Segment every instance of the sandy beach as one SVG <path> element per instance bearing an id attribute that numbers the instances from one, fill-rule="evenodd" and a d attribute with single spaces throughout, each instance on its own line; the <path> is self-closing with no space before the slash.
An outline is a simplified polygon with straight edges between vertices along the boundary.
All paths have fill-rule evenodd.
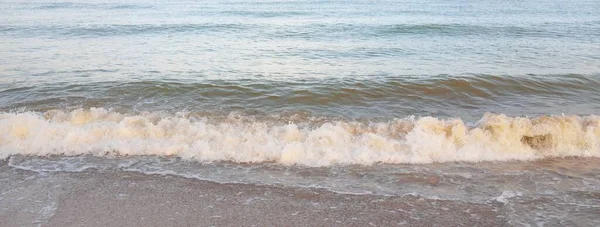
<path id="1" fill-rule="evenodd" d="M 0 177 L 2 195 L 0 215 L 0 226 L 402 226 L 508 226 L 502 212 L 502 203 L 486 204 L 472 204 L 456 201 L 428 200 L 411 196 L 396 197 L 365 195 L 345 195 L 317 189 L 307 189 L 235 184 L 221 184 L 178 177 L 149 175 L 112 171 L 101 172 L 95 171 L 79 173 L 38 173 L 10 168 L 6 163 L 2 163 Z"/>

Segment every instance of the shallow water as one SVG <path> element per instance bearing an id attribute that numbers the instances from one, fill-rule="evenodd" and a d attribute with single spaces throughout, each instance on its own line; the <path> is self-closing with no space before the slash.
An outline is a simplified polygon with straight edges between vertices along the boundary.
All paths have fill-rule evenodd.
<path id="1" fill-rule="evenodd" d="M 102 158 L 89 156 L 67 157 L 35 157 L 13 156 L 8 161 L 8 166 L 15 169 L 37 172 L 41 179 L 59 178 L 55 184 L 68 184 L 58 177 L 73 173 L 100 174 L 109 172 L 132 173 L 167 176 L 175 176 L 213 182 L 293 188 L 300 188 L 317 191 L 322 189 L 345 195 L 360 195 L 375 200 L 384 197 L 416 198 L 427 201 L 445 201 L 457 204 L 468 213 L 471 208 L 476 216 L 479 206 L 489 207 L 511 226 L 520 225 L 554 226 L 569 225 L 595 226 L 600 222 L 596 217 L 599 210 L 600 194 L 600 173 L 599 168 L 600 158 L 548 159 L 529 162 L 509 162 L 449 163 L 418 165 L 393 165 L 379 164 L 367 166 L 362 165 L 321 167 L 285 166 L 271 163 L 251 164 L 241 164 L 229 162 L 216 162 L 210 163 L 188 162 L 175 158 L 161 158 L 149 156 L 134 157 Z M 399 210 L 415 216 L 419 216 L 430 211 L 424 208 L 414 211 Z M 455 223 L 461 217 L 451 217 Z M 496 220 L 489 220 L 483 223 L 492 223 Z"/>
<path id="2" fill-rule="evenodd" d="M 264 1 L 252 4 L 245 2 L 130 1 L 126 3 L 80 2 L 1 2 L 0 42 L 5 43 L 0 49 L 0 81 L 3 85 L 0 98 L 0 110 L 22 109 L 40 111 L 56 108 L 89 107 L 116 108 L 123 112 L 160 110 L 208 112 L 224 114 L 234 111 L 251 112 L 259 115 L 292 111 L 307 111 L 314 115 L 353 118 L 390 118 L 411 116 L 458 117 L 474 122 L 487 112 L 505 113 L 510 115 L 593 114 L 598 113 L 600 53 L 600 5 L 595 1 L 578 1 L 567 3 L 556 1 L 500 1 L 484 2 L 462 1 L 352 1 L 348 2 L 310 1 Z"/>

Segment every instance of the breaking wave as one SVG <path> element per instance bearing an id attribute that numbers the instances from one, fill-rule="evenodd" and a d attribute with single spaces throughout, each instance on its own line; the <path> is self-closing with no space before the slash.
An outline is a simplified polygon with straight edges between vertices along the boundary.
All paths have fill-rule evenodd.
<path id="1" fill-rule="evenodd" d="M 0 158 L 5 159 L 13 155 L 46 156 L 53 155 L 67 156 L 90 155 L 105 157 L 150 155 L 162 157 L 166 156 L 203 162 L 226 161 L 242 163 L 256 163 L 267 162 L 288 165 L 322 166 L 355 164 L 366 165 L 377 163 L 415 163 L 529 160 L 552 157 L 600 157 L 600 116 L 543 116 L 534 118 L 518 117 L 509 117 L 502 114 L 486 114 L 478 122 L 470 124 L 458 119 L 440 119 L 432 117 L 410 117 L 382 122 L 366 122 L 335 120 L 312 122 L 295 122 L 283 123 L 273 120 L 253 120 L 231 115 L 227 117 L 214 119 L 182 113 L 175 114 L 153 113 L 125 114 L 101 108 L 69 111 L 55 110 L 44 112 L 0 113 Z"/>

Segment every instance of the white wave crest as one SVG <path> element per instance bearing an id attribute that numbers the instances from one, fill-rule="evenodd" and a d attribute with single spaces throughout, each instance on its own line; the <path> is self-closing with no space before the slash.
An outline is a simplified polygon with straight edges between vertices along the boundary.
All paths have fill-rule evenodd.
<path id="1" fill-rule="evenodd" d="M 471 162 L 484 161 L 528 160 L 550 157 L 600 157 L 600 116 L 544 116 L 536 118 L 516 118 L 487 113 L 475 126 L 469 126 L 459 119 L 439 119 L 431 117 L 397 119 L 386 122 L 372 123 L 333 121 L 311 126 L 301 126 L 293 123 L 281 124 L 265 121 L 245 121 L 233 118 L 216 121 L 190 118 L 179 114 L 166 116 L 155 113 L 128 115 L 99 108 L 86 110 L 64 111 L 56 110 L 43 113 L 32 112 L 18 113 L 0 113 L 0 158 L 4 159 L 12 155 L 27 155 L 36 156 L 59 155 L 132 156 L 136 155 L 175 156 L 186 160 L 248 162 L 271 162 L 289 165 L 323 166 L 339 164 L 408 163 L 421 163 L 467 161 Z"/>

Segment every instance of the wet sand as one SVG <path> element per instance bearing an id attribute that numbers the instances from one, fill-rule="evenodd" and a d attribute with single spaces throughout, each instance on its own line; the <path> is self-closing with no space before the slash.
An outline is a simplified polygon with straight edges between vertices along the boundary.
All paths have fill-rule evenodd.
<path id="1" fill-rule="evenodd" d="M 235 184 L 222 184 L 178 177 L 150 175 L 113 171 L 92 171 L 80 173 L 38 173 L 10 168 L 2 162 L 0 177 L 2 191 L 0 217 L 0 226 L 400 226 L 504 226 L 508 225 L 506 218 L 502 213 L 502 203 L 473 204 L 456 201 L 431 200 L 409 196 L 392 197 L 368 195 L 345 195 L 323 190 Z"/>

